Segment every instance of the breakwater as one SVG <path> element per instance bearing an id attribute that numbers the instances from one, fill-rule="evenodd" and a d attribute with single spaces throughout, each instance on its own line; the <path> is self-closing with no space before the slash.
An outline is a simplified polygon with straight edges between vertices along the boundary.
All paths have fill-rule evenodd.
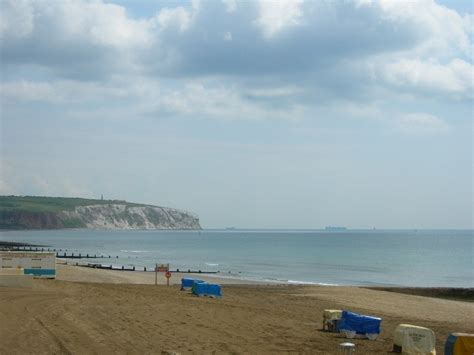
<path id="1" fill-rule="evenodd" d="M 118 255 L 114 256 L 101 254 L 81 253 L 68 252 L 67 250 L 53 248 L 34 246 L 26 244 L 15 244 L 13 243 L 9 245 L 4 245 L 0 247 L 0 251 L 12 251 L 35 252 L 54 252 L 57 258 L 66 260 L 69 259 L 119 259 Z M 119 266 L 110 264 L 96 263 L 82 263 L 76 262 L 71 264 L 66 261 L 63 264 L 100 269 L 122 271 L 131 271 L 154 272 L 154 267 L 148 268 L 146 266 L 138 267 L 133 265 L 125 266 L 123 265 Z M 216 274 L 221 271 L 210 271 L 186 269 L 176 269 L 174 270 L 170 270 L 171 273 L 185 273 L 208 274 Z"/>
<path id="2" fill-rule="evenodd" d="M 127 266 L 107 265 L 95 263 L 78 263 L 80 262 L 71 263 L 67 261 L 63 263 L 66 265 L 71 265 L 75 266 L 92 268 L 97 269 L 111 270 L 120 271 L 132 271 L 151 272 L 155 272 L 154 268 L 141 267 L 131 266 Z M 177 269 L 173 270 L 168 270 L 172 273 L 181 273 L 202 274 L 216 274 L 221 272 L 219 271 L 192 270 L 190 269 Z"/>

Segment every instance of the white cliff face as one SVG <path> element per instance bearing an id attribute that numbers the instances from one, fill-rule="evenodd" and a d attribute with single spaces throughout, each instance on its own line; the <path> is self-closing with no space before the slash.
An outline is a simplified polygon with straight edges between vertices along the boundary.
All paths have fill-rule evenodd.
<path id="1" fill-rule="evenodd" d="M 61 211 L 61 218 L 77 221 L 88 228 L 97 229 L 197 229 L 201 229 L 199 222 L 199 218 L 194 214 L 170 208 L 151 206 L 133 206 L 122 204 L 108 204 L 106 205 L 99 205 L 81 206 L 77 207 L 72 211 Z"/>

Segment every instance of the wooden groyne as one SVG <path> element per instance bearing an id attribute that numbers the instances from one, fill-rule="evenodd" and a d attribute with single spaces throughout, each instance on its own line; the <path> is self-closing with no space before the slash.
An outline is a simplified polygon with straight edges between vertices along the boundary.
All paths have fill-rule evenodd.
<path id="1" fill-rule="evenodd" d="M 22 251 L 29 252 L 27 251 L 34 252 L 55 252 L 57 258 L 68 259 L 100 259 L 109 258 L 107 259 L 116 258 L 120 258 L 117 256 L 105 255 L 101 254 L 77 253 L 72 252 L 68 254 L 67 249 L 61 249 L 41 247 L 27 246 L 22 246 L 16 245 L 14 246 L 6 246 L 0 247 L 0 251 Z"/>
<path id="2" fill-rule="evenodd" d="M 41 252 L 50 251 L 57 251 L 57 249 L 48 248 L 44 247 L 37 246 L 23 245 L 17 244 L 13 245 L 9 245 L 3 244 L 6 242 L 2 242 L 0 249 L 2 251 L 37 251 Z M 59 249 L 60 252 L 63 249 Z"/>
<path id="3" fill-rule="evenodd" d="M 154 268 L 141 267 L 131 266 L 125 267 L 127 266 L 119 266 L 107 265 L 92 263 L 82 264 L 77 262 L 72 264 L 67 262 L 64 263 L 67 265 L 73 265 L 83 267 L 87 267 L 96 269 L 100 269 L 120 271 L 133 271 L 150 272 L 154 272 Z M 221 271 L 213 271 L 193 270 L 189 269 L 185 270 L 175 269 L 177 270 L 170 270 L 171 273 L 181 273 L 204 274 L 217 274 Z"/>
<path id="4" fill-rule="evenodd" d="M 33 246 L 27 245 L 28 246 L 18 245 L 10 246 L 2 244 L 0 247 L 0 250 L 5 251 L 17 251 L 46 252 L 57 252 L 55 253 L 63 252 L 67 252 L 67 249 L 58 249 L 54 248 L 37 246 Z"/>
<path id="5" fill-rule="evenodd" d="M 8 249 L 22 247 L 48 247 L 48 245 L 35 244 L 18 242 L 6 241 L 0 241 L 0 248 L 3 249 Z"/>
<path id="6" fill-rule="evenodd" d="M 56 256 L 57 258 L 66 259 L 102 259 L 106 258 L 111 259 L 109 258 L 114 258 L 118 259 L 118 256 L 113 257 L 109 255 L 108 256 L 102 255 L 83 254 L 81 253 L 77 254 L 71 253 L 72 254 L 62 253 L 58 253 L 57 251 Z"/>
<path id="7" fill-rule="evenodd" d="M 79 253 L 68 252 L 68 249 L 60 249 L 37 246 L 22 244 L 18 243 L 13 245 L 6 245 L 4 244 L 0 245 L 0 251 L 48 252 L 55 252 L 57 259 L 119 259 L 119 256 L 115 256 L 99 254 Z M 73 263 L 68 263 L 66 260 L 63 264 L 100 269 L 122 271 L 131 271 L 154 272 L 154 268 L 130 266 L 121 266 L 105 265 L 97 263 L 88 263 L 86 264 L 77 262 Z M 173 273 L 208 274 L 217 274 L 221 271 L 192 270 L 190 269 L 177 269 L 169 271 Z"/>

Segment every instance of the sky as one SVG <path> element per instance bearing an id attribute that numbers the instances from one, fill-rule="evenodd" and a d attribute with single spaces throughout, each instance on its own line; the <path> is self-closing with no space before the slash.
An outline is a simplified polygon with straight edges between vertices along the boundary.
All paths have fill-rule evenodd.
<path id="1" fill-rule="evenodd" d="M 473 228 L 473 55 L 474 15 L 471 1 L 374 1 L 370 0 L 338 1 L 237 1 L 169 1 L 1 0 L 0 23 L 1 80 L 0 85 L 0 194 L 58 196 L 117 199 L 177 208 L 197 213 L 204 228 L 320 228 L 331 225 L 361 228 Z"/>

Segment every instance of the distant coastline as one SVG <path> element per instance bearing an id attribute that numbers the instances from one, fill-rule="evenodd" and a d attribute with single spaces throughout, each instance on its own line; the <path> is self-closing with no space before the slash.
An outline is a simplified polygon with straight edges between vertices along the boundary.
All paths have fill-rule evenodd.
<path id="1" fill-rule="evenodd" d="M 35 196 L 0 196 L 0 230 L 31 230 L 54 229 L 129 229 L 136 230 L 140 229 L 151 230 L 157 229 L 170 230 L 200 230 L 199 217 L 195 214 L 177 209 L 144 204 L 132 203 L 121 200 L 112 200 Z"/>
<path id="2" fill-rule="evenodd" d="M 339 226 L 326 226 L 325 229 L 327 231 L 346 231 L 347 229 L 347 227 Z"/>

